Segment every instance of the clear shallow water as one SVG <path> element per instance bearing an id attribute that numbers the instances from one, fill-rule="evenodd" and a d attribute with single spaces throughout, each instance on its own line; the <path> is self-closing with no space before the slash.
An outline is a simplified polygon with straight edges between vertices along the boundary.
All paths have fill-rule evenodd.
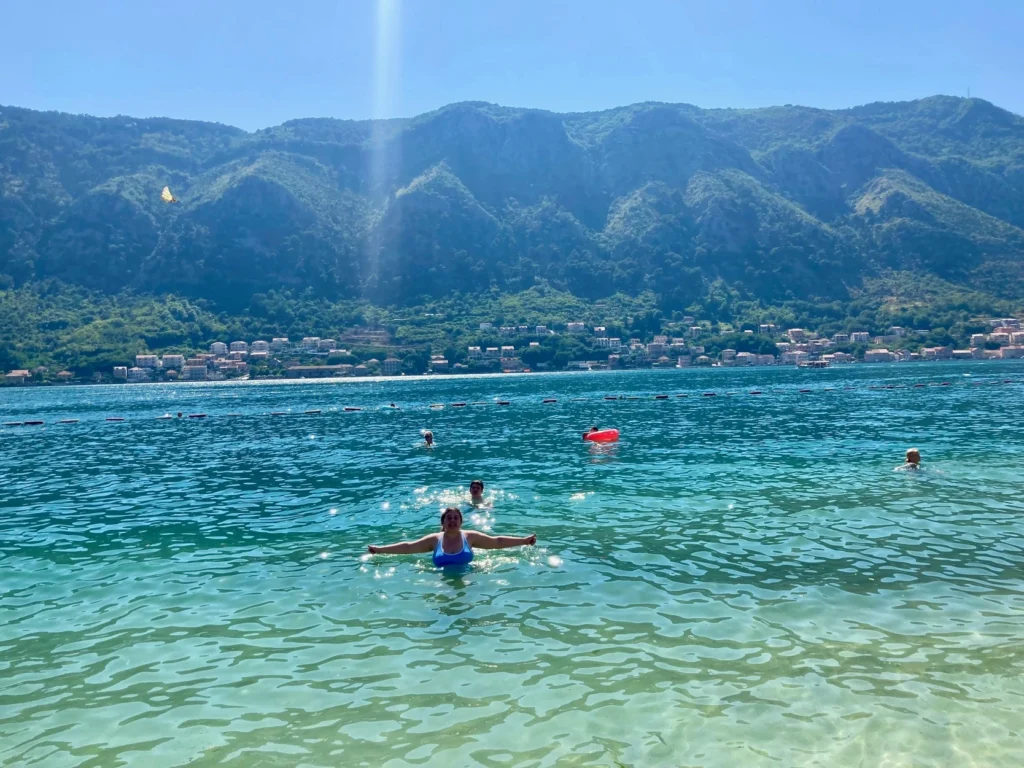
<path id="1" fill-rule="evenodd" d="M 358 382 L 0 390 L 0 421 L 46 419 L 47 426 L 0 429 L 0 765 L 434 766 L 679 765 L 730 766 L 1019 766 L 1024 752 L 1024 383 L 1024 365 L 988 363 L 854 367 L 819 371 L 756 369 Z M 435 531 L 440 507 L 457 502 L 472 477 L 484 477 L 495 506 L 469 522 L 496 532 L 538 533 L 537 548 L 479 554 L 472 570 L 459 576 L 435 572 L 424 557 L 363 557 L 364 546 Z M 588 448 L 578 436 L 590 424 L 619 427 L 624 438 L 612 448 Z M 926 472 L 891 472 L 911 444 L 922 449 Z M 429 411 L 428 403 L 497 399 L 513 403 Z M 156 415 L 207 412 L 207 420 L 156 421 Z M 437 450 L 418 448 L 420 428 L 435 430 Z M 375 408 L 392 401 L 403 409 L 342 412 L 344 406 Z M 643 399 L 607 402 L 606 393 Z"/>

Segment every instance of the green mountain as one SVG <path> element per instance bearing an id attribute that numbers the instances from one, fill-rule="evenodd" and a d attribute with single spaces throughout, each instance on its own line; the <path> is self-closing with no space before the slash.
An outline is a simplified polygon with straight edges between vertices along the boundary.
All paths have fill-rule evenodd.
<path id="1" fill-rule="evenodd" d="M 268 293 L 286 293 L 329 302 L 359 301 L 378 306 L 420 306 L 460 292 L 520 293 L 537 285 L 590 301 L 617 295 L 649 296 L 663 313 L 713 305 L 722 295 L 764 308 L 802 302 L 842 308 L 870 296 L 889 302 L 893 285 L 919 286 L 919 303 L 955 296 L 1019 306 L 1024 295 L 1024 119 L 981 100 L 939 96 L 907 103 L 881 103 L 837 111 L 788 106 L 746 110 L 704 110 L 688 105 L 646 103 L 596 113 L 564 114 L 462 102 L 410 119 L 379 121 L 303 119 L 252 133 L 221 125 L 168 119 L 98 118 L 0 107 L 0 288 L 19 293 L 53 281 L 89 296 L 176 296 L 227 316 L 247 312 Z M 167 184 L 181 202 L 165 205 L 159 195 Z"/>
<path id="2" fill-rule="evenodd" d="M 751 110 L 702 110 L 688 105 L 642 104 L 597 113 L 561 114 L 476 103 L 456 104 L 412 119 L 375 122 L 307 119 L 252 133 L 219 125 L 163 119 L 95 118 L 0 107 L 0 271 L 8 285 L 52 277 L 98 290 L 171 291 L 230 304 L 261 290 L 308 287 L 329 298 L 365 297 L 387 305 L 442 295 L 472 283 L 516 292 L 541 281 L 587 298 L 648 289 L 684 305 L 719 278 L 764 301 L 817 297 L 843 299 L 866 278 L 890 269 L 918 272 L 1009 299 L 1024 295 L 1024 119 L 979 100 L 936 97 L 908 103 L 876 104 L 837 112 L 790 106 Z M 181 203 L 165 206 L 158 194 L 168 183 Z"/>

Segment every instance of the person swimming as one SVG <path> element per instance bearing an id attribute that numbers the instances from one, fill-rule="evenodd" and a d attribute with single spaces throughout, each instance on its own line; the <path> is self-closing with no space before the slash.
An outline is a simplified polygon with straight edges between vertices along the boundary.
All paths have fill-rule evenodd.
<path id="1" fill-rule="evenodd" d="M 591 426 L 588 432 L 583 433 L 584 440 L 585 438 L 586 440 L 586 436 L 588 433 L 592 433 L 600 431 L 598 427 L 596 426 Z"/>
<path id="2" fill-rule="evenodd" d="M 432 448 L 434 445 L 433 433 L 429 430 L 427 430 L 422 433 L 423 435 L 425 447 Z"/>
<path id="3" fill-rule="evenodd" d="M 462 530 L 463 518 L 462 512 L 457 507 L 447 507 L 441 515 L 441 533 L 429 534 L 415 541 L 400 542 L 388 545 L 368 545 L 368 551 L 372 554 L 408 554 L 432 552 L 435 566 L 440 567 L 469 564 L 473 558 L 473 548 L 486 549 L 502 549 L 536 544 L 536 533 L 525 536 L 492 536 L 483 532 Z"/>
<path id="4" fill-rule="evenodd" d="M 484 484 L 482 480 L 478 479 L 474 479 L 469 485 L 470 495 L 470 502 L 472 506 L 477 507 L 487 505 L 483 496 L 484 490 Z"/>
<path id="5" fill-rule="evenodd" d="M 897 467 L 897 470 L 919 470 L 920 468 L 921 457 L 920 452 L 917 448 L 911 448 L 906 451 L 906 456 L 905 463 L 899 467 Z"/>

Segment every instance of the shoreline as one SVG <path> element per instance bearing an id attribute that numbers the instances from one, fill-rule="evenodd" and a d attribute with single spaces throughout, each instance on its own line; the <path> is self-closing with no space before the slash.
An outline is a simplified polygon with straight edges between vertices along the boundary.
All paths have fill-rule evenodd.
<path id="1" fill-rule="evenodd" d="M 925 364 L 936 365 L 949 363 L 964 364 L 986 364 L 1004 362 L 1024 362 L 1024 358 L 999 358 L 974 360 L 927 360 L 896 362 L 870 362 L 860 361 L 833 365 L 826 368 L 801 368 L 797 365 L 701 366 L 654 368 L 624 368 L 608 369 L 483 373 L 416 374 L 393 376 L 283 377 L 240 378 L 211 381 L 150 381 L 136 382 L 116 381 L 92 382 L 88 381 L 56 382 L 27 382 L 19 384 L 0 384 L 0 391 L 10 390 L 49 388 L 85 387 L 190 386 L 204 386 L 258 384 L 391 382 L 402 381 L 486 379 L 562 375 L 681 371 L 742 370 L 812 370 L 818 373 L 827 370 L 843 370 L 865 366 L 877 367 Z"/>

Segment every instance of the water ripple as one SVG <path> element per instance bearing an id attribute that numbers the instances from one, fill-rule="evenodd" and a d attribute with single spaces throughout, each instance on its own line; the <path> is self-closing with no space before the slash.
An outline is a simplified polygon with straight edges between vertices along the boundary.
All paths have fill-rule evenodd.
<path id="1" fill-rule="evenodd" d="M 0 430 L 0 764 L 52 766 L 182 765 L 251 766 L 553 766 L 557 765 L 1018 766 L 1024 698 L 1024 430 L 1024 386 L 973 386 L 1020 376 L 1012 363 L 857 367 L 814 372 L 758 369 L 431 380 L 4 390 L 0 395 L 2 420 L 46 419 L 45 428 Z M 438 573 L 424 558 L 366 557 L 365 543 L 414 536 L 435 528 L 440 508 L 463 502 L 469 478 L 485 477 L 494 507 L 467 516 L 474 528 L 538 533 L 535 549 L 480 553 L 467 573 Z M 613 446 L 583 446 L 578 434 L 591 424 L 619 427 L 623 439 Z M 925 472 L 891 472 L 908 445 L 923 448 Z M 428 409 L 430 402 L 497 400 L 513 405 Z M 206 420 L 155 419 L 178 411 L 210 413 Z M 418 431 L 432 428 L 439 446 L 423 450 Z M 692 397 L 654 400 L 663 391 Z"/>

